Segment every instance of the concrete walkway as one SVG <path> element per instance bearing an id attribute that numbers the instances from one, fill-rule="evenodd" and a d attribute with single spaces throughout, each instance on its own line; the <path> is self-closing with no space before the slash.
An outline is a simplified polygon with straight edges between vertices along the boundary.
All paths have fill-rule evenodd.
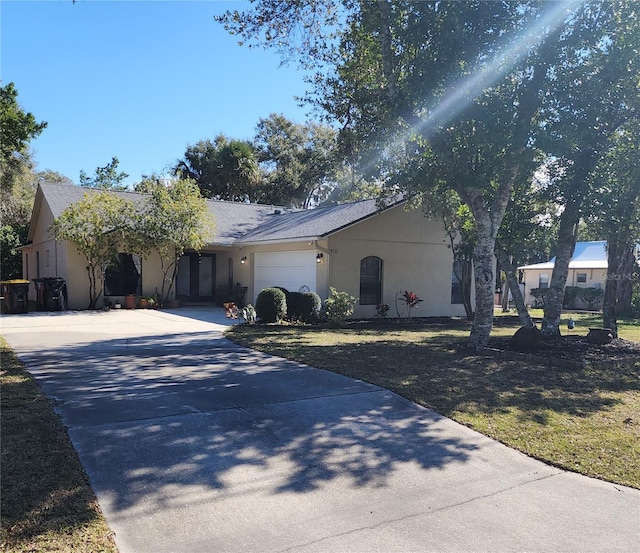
<path id="1" fill-rule="evenodd" d="M 0 317 L 1 331 L 56 406 L 85 467 L 121 553 L 272 552 L 580 552 L 632 552 L 640 549 L 640 491 L 568 473 L 542 464 L 381 388 L 238 347 L 221 336 L 227 321 L 219 309 L 185 308 L 172 311 L 149 310 L 12 315 Z"/>

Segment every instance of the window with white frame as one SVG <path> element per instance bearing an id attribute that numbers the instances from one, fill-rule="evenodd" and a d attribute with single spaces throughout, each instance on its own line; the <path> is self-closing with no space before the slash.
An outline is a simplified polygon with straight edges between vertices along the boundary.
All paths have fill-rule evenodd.
<path id="1" fill-rule="evenodd" d="M 541 273 L 539 276 L 539 288 L 548 288 L 549 286 L 549 274 L 547 273 Z"/>

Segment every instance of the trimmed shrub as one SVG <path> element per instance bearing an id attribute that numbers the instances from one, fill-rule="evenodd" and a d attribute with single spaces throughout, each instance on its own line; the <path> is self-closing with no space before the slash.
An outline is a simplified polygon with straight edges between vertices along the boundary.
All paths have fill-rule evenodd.
<path id="1" fill-rule="evenodd" d="M 261 322 L 277 322 L 283 319 L 287 313 L 287 305 L 285 293 L 280 288 L 268 288 L 261 291 L 258 296 L 256 302 L 255 309 L 257 316 Z"/>
<path id="2" fill-rule="evenodd" d="M 319 318 L 322 307 L 322 302 L 320 296 L 314 292 L 309 292 L 301 294 L 301 317 L 304 322 L 313 322 L 318 320 Z"/>
<path id="3" fill-rule="evenodd" d="M 290 320 L 303 320 L 302 311 L 302 294 L 298 292 L 290 292 L 286 294 L 287 304 L 287 315 Z"/>
<path id="4" fill-rule="evenodd" d="M 306 323 L 313 322 L 318 320 L 322 304 L 320 297 L 316 293 L 310 292 L 306 293 L 294 292 L 290 292 L 286 295 L 287 307 L 287 317 L 292 321 L 301 321 Z"/>

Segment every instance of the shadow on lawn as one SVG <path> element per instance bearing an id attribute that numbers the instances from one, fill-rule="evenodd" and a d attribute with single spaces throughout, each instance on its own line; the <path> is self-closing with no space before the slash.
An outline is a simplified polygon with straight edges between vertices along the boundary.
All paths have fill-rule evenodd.
<path id="1" fill-rule="evenodd" d="M 443 428 L 444 419 L 377 387 L 244 349 L 207 331 L 181 335 L 160 335 L 127 340 L 119 339 L 25 354 L 23 358 L 45 393 L 54 400 L 96 492 L 121 511 L 134 506 L 174 505 L 183 485 L 194 489 L 191 502 L 211 500 L 210 494 L 243 494 L 252 489 L 262 494 L 299 493 L 318 488 L 339 477 L 353 488 L 366 486 L 383 487 L 402 463 L 412 463 L 426 470 L 467 461 L 470 452 L 478 447 L 477 441 L 454 438 Z"/>
<path id="2" fill-rule="evenodd" d="M 329 345 L 332 340 L 326 339 L 323 345 L 312 344 L 301 337 L 283 340 L 276 348 L 280 355 L 300 359 L 307 363 L 382 386 L 449 417 L 456 411 L 501 412 L 516 406 L 526 416 L 539 423 L 545 424 L 548 411 L 583 416 L 609 408 L 619 402 L 610 393 L 640 390 L 637 377 L 640 361 L 631 359 L 628 363 L 566 369 L 546 366 L 537 362 L 499 360 L 469 353 L 464 347 L 464 341 L 457 332 L 444 330 L 433 336 L 430 328 L 406 328 L 403 341 L 385 339 L 381 333 L 380 339 L 352 344 Z M 268 333 L 259 331 L 255 336 L 241 332 L 231 334 L 250 346 L 257 338 L 263 347 L 272 348 L 264 343 Z"/>

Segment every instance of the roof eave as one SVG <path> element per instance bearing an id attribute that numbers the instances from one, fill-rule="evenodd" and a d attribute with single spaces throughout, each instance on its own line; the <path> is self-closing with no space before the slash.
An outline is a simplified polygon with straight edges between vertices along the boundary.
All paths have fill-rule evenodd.
<path id="1" fill-rule="evenodd" d="M 286 238 L 276 239 L 269 239 L 261 240 L 245 241 L 239 240 L 234 242 L 233 246 L 258 246 L 268 244 L 281 244 L 288 243 L 309 242 L 313 242 L 318 240 L 322 238 L 321 236 L 309 236 L 305 237 Z"/>

